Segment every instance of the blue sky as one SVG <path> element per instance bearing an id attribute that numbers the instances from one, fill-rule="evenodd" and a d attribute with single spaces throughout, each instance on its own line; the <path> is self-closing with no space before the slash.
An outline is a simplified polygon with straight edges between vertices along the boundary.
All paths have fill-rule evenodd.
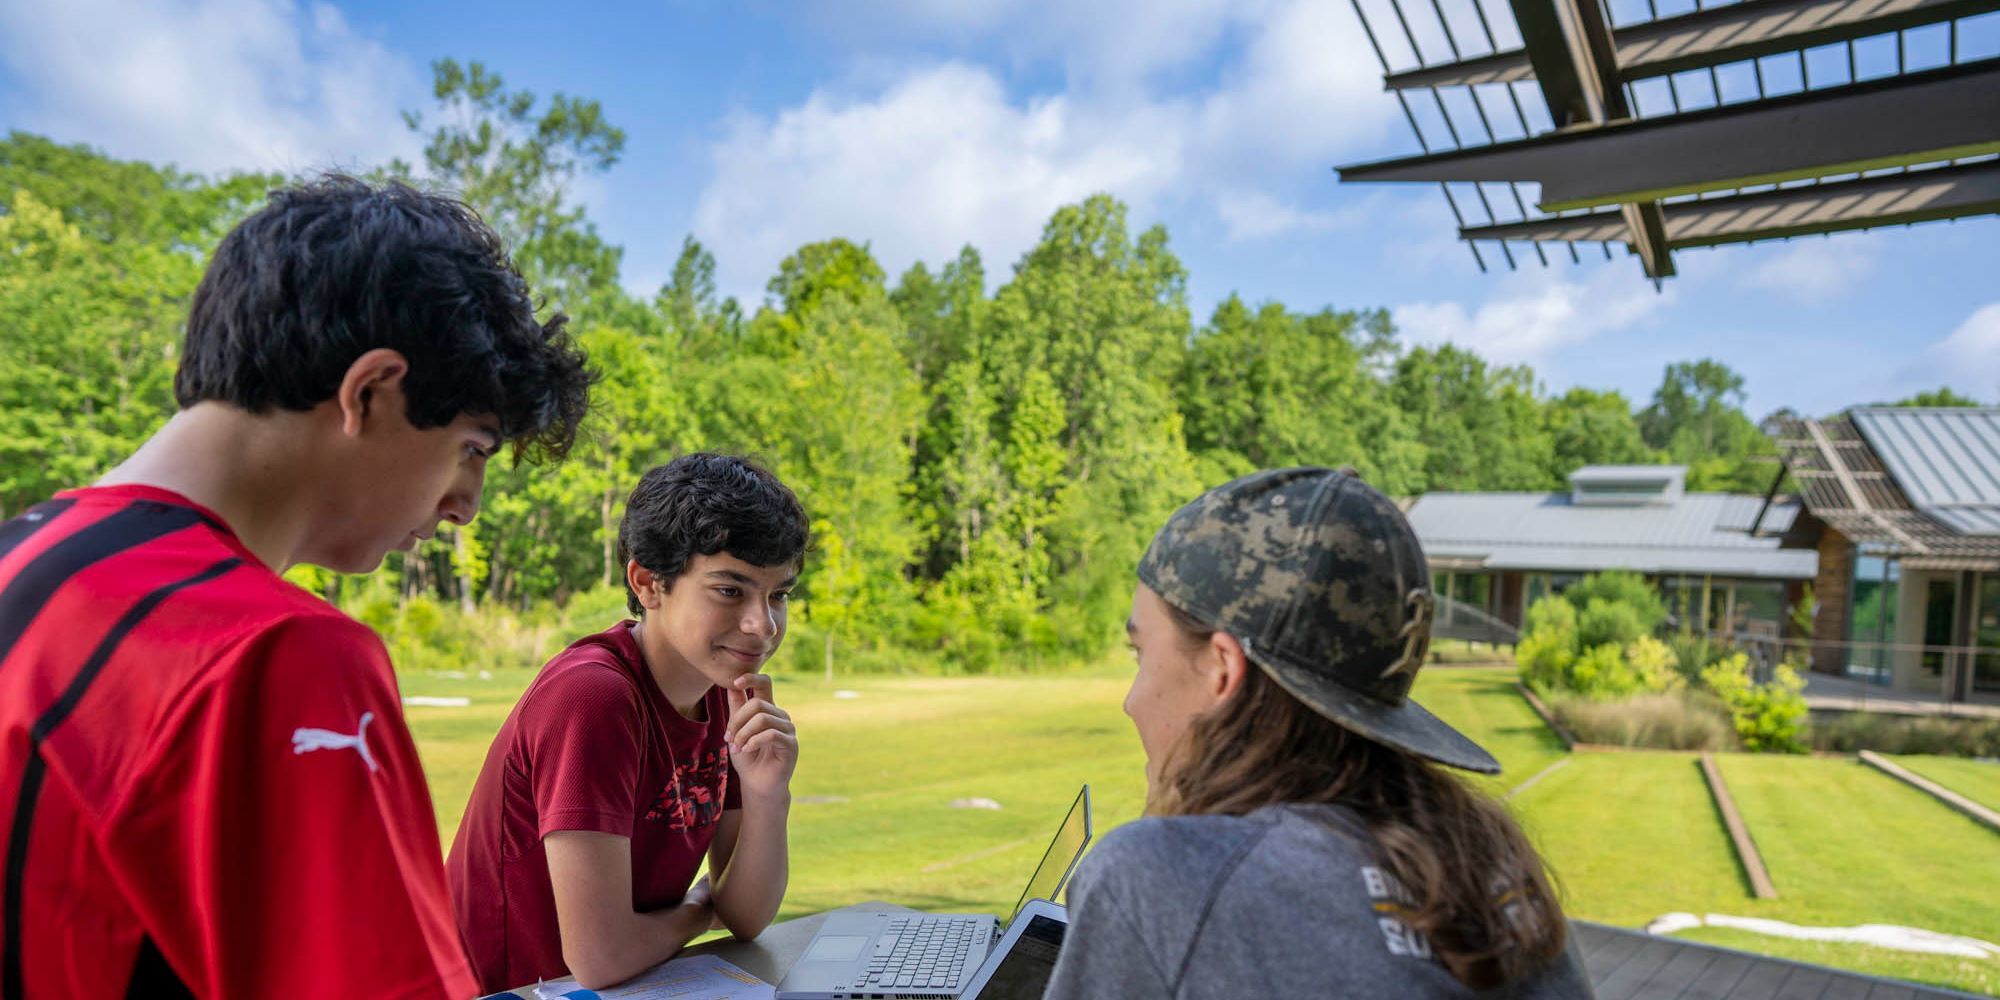
<path id="1" fill-rule="evenodd" d="M 1478 271 L 1433 186 L 1338 186 L 1330 167 L 1417 150 L 1348 3 L 1337 0 L 1109 0 L 1050 5 L 1023 0 L 613 3 L 307 4 L 276 0 L 0 0 L 0 125 L 195 169 L 303 169 L 416 156 L 398 111 L 427 108 L 430 59 L 481 59 L 516 87 L 597 98 L 629 138 L 622 163 L 577 189 L 606 236 L 626 248 L 625 283 L 638 292 L 657 287 L 689 231 L 717 253 L 725 291 L 756 303 L 779 258 L 803 242 L 840 235 L 869 243 L 893 276 L 918 258 L 936 265 L 967 241 L 980 248 L 997 285 L 1055 207 L 1103 189 L 1128 202 L 1136 224 L 1164 223 L 1186 267 L 1197 320 L 1230 292 L 1299 308 L 1389 306 L 1410 342 L 1459 341 L 1499 361 L 1531 363 L 1553 392 L 1580 383 L 1648 399 L 1668 362 L 1712 355 L 1745 374 L 1753 416 L 1786 405 L 1817 413 L 1943 384 L 1988 401 L 2000 400 L 2000 219 L 1679 254 L 1680 275 L 1656 293 L 1632 257 L 1551 253 L 1552 265 Z M 2000 14 L 1962 26 L 1960 46 L 2000 48 Z"/>

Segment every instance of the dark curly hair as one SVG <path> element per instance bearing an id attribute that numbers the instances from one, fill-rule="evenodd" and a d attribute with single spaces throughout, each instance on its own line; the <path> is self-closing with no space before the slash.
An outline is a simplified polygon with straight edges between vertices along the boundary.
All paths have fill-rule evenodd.
<path id="1" fill-rule="evenodd" d="M 647 471 L 629 496 L 618 534 L 619 562 L 635 561 L 669 584 L 685 571 L 692 556 L 724 553 L 759 567 L 802 563 L 809 539 L 808 517 L 796 495 L 771 472 L 747 458 L 711 453 L 690 453 Z M 627 581 L 627 606 L 636 616 L 643 609 Z"/>
<path id="2" fill-rule="evenodd" d="M 561 458 L 573 444 L 595 376 L 566 330 L 564 315 L 538 324 L 528 289 L 495 233 L 465 203 L 393 182 L 375 185 L 334 173 L 309 183 L 272 192 L 266 205 L 234 228 L 218 245 L 193 300 L 174 396 L 182 408 L 213 400 L 256 413 L 309 409 L 333 396 L 350 364 L 369 349 L 388 348 L 404 354 L 410 366 L 404 385 L 410 423 L 420 428 L 444 426 L 463 414 L 492 415 L 520 458 Z"/>

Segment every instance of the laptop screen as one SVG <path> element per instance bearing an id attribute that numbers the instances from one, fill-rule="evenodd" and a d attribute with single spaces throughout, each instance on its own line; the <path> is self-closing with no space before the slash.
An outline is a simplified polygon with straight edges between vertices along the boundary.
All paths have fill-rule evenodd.
<path id="1" fill-rule="evenodd" d="M 1087 783 L 1082 788 L 1027 884 L 1025 890 L 1008 917 L 1007 924 L 1012 921 L 1029 899 L 1039 898 L 1058 903 L 1057 894 L 1061 891 L 1091 834 L 1089 790 Z"/>
<path id="2" fill-rule="evenodd" d="M 1045 994 L 1065 936 L 1066 925 L 1038 913 L 1032 916 L 1018 939 L 973 1000 L 1040 1000 Z"/>

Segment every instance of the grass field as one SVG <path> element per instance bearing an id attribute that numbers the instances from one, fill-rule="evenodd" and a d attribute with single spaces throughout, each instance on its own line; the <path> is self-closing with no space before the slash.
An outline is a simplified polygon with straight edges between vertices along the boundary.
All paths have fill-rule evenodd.
<path id="1" fill-rule="evenodd" d="M 1009 908 L 1078 783 L 1091 782 L 1099 834 L 1138 815 L 1144 799 L 1142 753 L 1121 705 L 1131 668 L 1112 666 L 1080 673 L 988 678 L 858 677 L 836 683 L 780 675 L 775 696 L 799 722 L 802 746 L 792 823 L 794 873 L 783 918 L 873 898 L 936 910 L 998 911 Z M 2000 932 L 2000 839 L 1923 796 L 1854 763 L 1830 759 L 1730 756 L 1723 766 L 1784 898 L 1753 900 L 1690 753 L 1581 753 L 1510 803 L 1560 879 L 1571 915 L 1631 927 L 1671 911 L 1764 916 L 1810 924 L 1892 922 L 1993 939 Z M 409 708 L 447 844 L 491 736 L 530 677 L 526 671 L 503 671 L 486 678 L 413 673 L 403 676 L 405 694 L 468 697 L 469 708 Z M 1505 770 L 1480 786 L 1496 793 L 1511 789 L 1565 754 L 1513 689 L 1511 669 L 1433 669 L 1420 676 L 1416 698 L 1493 751 Z M 1697 929 L 1686 936 L 1732 947 L 1967 989 L 2000 992 L 2000 963 L 1917 956 L 1860 946 L 1808 944 L 1732 931 Z M 953 799 L 993 798 L 1002 810 L 953 809 Z"/>
<path id="2" fill-rule="evenodd" d="M 1967 758 L 1924 755 L 1904 755 L 1891 758 L 1901 766 L 1987 807 L 2000 810 L 2000 762 Z"/>

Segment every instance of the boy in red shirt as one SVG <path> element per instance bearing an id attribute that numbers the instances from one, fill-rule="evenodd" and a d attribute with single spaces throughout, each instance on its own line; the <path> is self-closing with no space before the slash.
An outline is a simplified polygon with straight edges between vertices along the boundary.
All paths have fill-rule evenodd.
<path id="1" fill-rule="evenodd" d="M 556 454 L 568 447 L 585 406 L 589 377 L 559 318 L 537 324 L 526 288 L 494 235 L 465 205 L 405 188 L 336 177 L 280 192 L 221 241 L 193 301 L 174 391 L 181 411 L 96 486 L 63 493 L 0 526 L 0 834 L 6 841 L 0 928 L 0 997 L 467 997 L 475 988 L 451 919 L 432 808 L 385 649 L 370 630 L 277 575 L 301 561 L 355 574 L 375 569 L 386 552 L 475 517 L 487 458 L 505 441 Z"/>
<path id="2" fill-rule="evenodd" d="M 801 567 L 809 529 L 797 497 L 768 471 L 742 458 L 692 453 L 648 472 L 631 494 L 619 532 L 630 609 L 638 617 L 577 641 L 546 664 L 505 721 L 481 769 L 447 864 L 458 923 L 482 989 L 496 991 L 570 974 L 592 989 L 620 982 L 666 959 L 717 922 L 743 940 L 757 936 L 777 914 L 788 876 L 786 828 L 798 741 L 788 715 L 772 703 L 772 680 L 757 671 L 784 639 L 788 599 Z M 693 883 L 705 855 L 711 877 Z"/>

